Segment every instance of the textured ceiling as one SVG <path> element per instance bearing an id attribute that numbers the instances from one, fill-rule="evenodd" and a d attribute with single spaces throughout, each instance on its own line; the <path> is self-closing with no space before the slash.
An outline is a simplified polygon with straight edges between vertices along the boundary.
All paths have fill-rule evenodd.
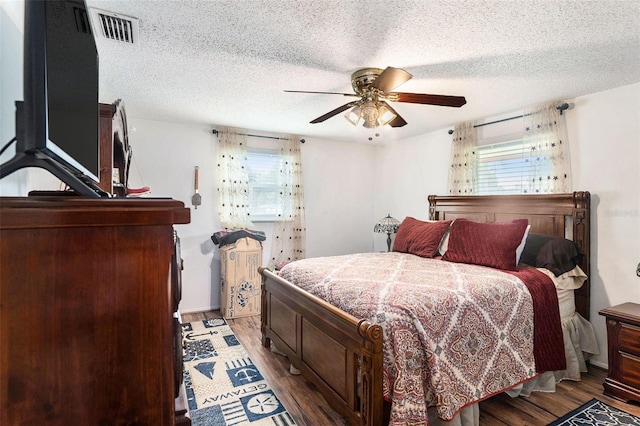
<path id="1" fill-rule="evenodd" d="M 377 132 L 383 140 L 395 140 L 442 129 L 459 122 L 510 113 L 539 102 L 571 98 L 640 81 L 640 1 L 564 1 L 522 0 L 509 1 L 307 0 L 159 1 L 87 0 L 88 6 L 139 18 L 139 45 L 133 46 L 99 38 L 101 102 L 123 98 L 130 117 L 232 126 L 263 132 L 290 133 L 333 140 L 360 141 Z M 414 76 L 396 91 L 465 96 L 468 104 L 460 108 L 400 103 L 391 104 L 408 123 L 403 128 L 370 130 L 352 127 L 340 114 L 322 123 L 309 125 L 309 121 L 354 99 L 337 95 L 285 93 L 284 89 L 352 93 L 350 74 L 362 67 L 402 67 Z"/>

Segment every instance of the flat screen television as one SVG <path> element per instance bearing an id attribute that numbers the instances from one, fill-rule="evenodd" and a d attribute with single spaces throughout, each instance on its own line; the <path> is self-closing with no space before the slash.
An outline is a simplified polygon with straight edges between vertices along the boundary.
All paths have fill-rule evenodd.
<path id="1" fill-rule="evenodd" d="M 24 167 L 39 167 L 48 170 L 80 195 L 94 198 L 112 196 L 98 187 L 99 177 L 99 109 L 98 86 L 98 53 L 86 5 L 83 0 L 25 0 L 24 52 L 24 101 L 16 101 L 16 153 L 13 158 L 0 166 L 0 178 Z"/>

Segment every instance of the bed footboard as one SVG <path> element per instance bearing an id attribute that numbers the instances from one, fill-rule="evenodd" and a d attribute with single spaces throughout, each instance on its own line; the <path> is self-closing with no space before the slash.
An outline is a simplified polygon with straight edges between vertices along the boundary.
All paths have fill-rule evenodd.
<path id="1" fill-rule="evenodd" d="M 278 350 L 286 354 L 291 362 L 308 381 L 312 382 L 335 410 L 345 416 L 351 425 L 383 425 L 383 403 L 382 380 L 383 358 L 382 351 L 383 343 L 381 327 L 368 321 L 358 319 L 344 312 L 288 282 L 265 268 L 259 268 L 263 278 L 262 293 L 261 329 L 263 346 L 270 347 L 272 340 Z"/>

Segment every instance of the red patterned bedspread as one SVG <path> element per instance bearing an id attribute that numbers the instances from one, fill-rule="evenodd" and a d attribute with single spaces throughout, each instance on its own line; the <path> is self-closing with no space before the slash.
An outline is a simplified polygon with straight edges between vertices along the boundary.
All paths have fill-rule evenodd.
<path id="1" fill-rule="evenodd" d="M 385 399 L 392 401 L 390 424 L 427 424 L 427 407 L 435 407 L 439 418 L 449 421 L 463 407 L 502 391 L 535 376 L 533 302 L 527 287 L 514 275 L 490 268 L 423 258 L 403 253 L 365 253 L 342 256 L 305 259 L 288 264 L 280 273 L 281 277 L 356 317 L 376 322 L 384 329 L 384 367 L 383 388 Z"/>

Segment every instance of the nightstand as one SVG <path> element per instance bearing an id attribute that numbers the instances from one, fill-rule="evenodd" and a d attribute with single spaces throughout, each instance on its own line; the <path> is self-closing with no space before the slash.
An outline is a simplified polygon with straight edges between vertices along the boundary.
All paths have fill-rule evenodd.
<path id="1" fill-rule="evenodd" d="M 640 304 L 634 303 L 626 303 L 603 309 L 598 313 L 606 317 L 608 344 L 608 375 L 604 383 L 604 394 L 611 396 L 624 401 L 633 400 L 640 402 Z"/>

